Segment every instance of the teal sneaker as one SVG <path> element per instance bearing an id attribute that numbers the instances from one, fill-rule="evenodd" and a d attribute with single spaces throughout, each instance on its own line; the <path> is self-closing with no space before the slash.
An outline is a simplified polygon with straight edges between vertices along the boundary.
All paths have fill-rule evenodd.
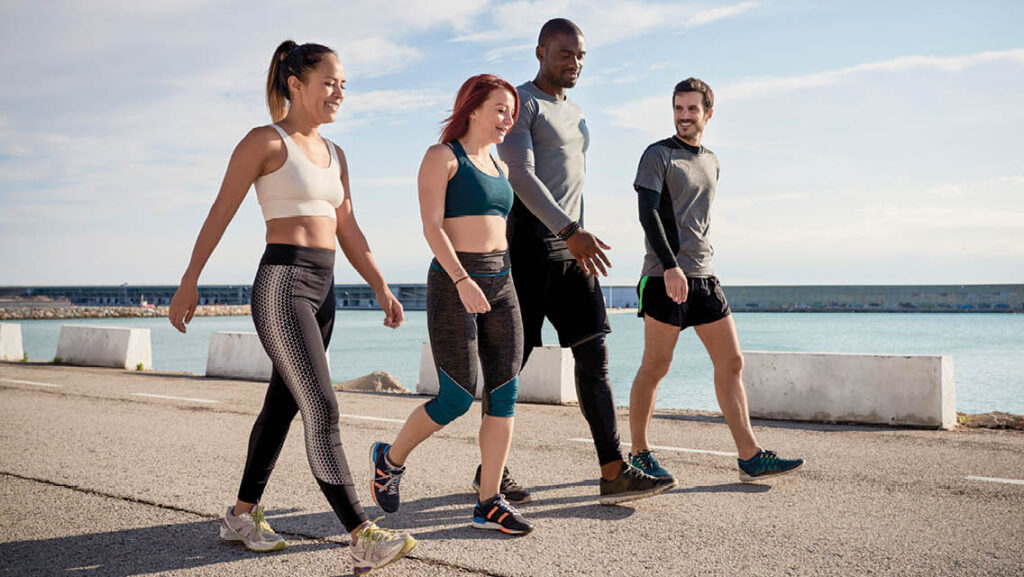
<path id="1" fill-rule="evenodd" d="M 761 450 L 758 454 L 746 461 L 737 459 L 738 465 L 740 469 L 739 476 L 741 482 L 748 483 L 788 474 L 800 468 L 804 463 L 804 459 L 780 459 L 774 451 Z"/>
<path id="2" fill-rule="evenodd" d="M 645 473 L 659 479 L 674 479 L 673 475 L 661 466 L 650 450 L 643 450 L 631 455 L 631 464 Z"/>

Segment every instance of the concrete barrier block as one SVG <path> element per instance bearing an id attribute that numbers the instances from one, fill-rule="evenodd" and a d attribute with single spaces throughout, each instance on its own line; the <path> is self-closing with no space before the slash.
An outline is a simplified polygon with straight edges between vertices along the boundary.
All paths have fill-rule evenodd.
<path id="1" fill-rule="evenodd" d="M 211 335 L 208 351 L 207 365 L 205 373 L 207 377 L 212 377 L 269 382 L 272 371 L 272 364 L 256 332 L 216 332 Z"/>
<path id="2" fill-rule="evenodd" d="M 144 369 L 153 369 L 150 329 L 119 327 L 107 327 L 87 325 L 62 325 L 56 355 L 60 362 L 77 365 L 135 369 L 141 364 Z"/>
<path id="3" fill-rule="evenodd" d="M 549 404 L 577 403 L 574 372 L 574 360 L 570 351 L 553 344 L 535 348 L 520 375 L 518 385 L 518 401 Z M 418 394 L 429 395 L 437 395 L 439 390 L 438 374 L 434 362 L 429 342 L 424 342 L 421 351 L 419 378 L 416 389 Z M 483 376 L 481 370 L 478 374 L 478 385 L 475 397 L 479 399 L 483 388 Z"/>
<path id="4" fill-rule="evenodd" d="M 13 361 L 20 361 L 24 359 L 24 354 L 21 325 L 17 323 L 0 323 L 0 360 Z"/>
<path id="5" fill-rule="evenodd" d="M 934 427 L 949 429 L 956 426 L 955 392 L 952 357 L 948 355 L 884 355 L 745 351 L 743 375 L 751 417 L 808 421 L 847 422 Z"/>

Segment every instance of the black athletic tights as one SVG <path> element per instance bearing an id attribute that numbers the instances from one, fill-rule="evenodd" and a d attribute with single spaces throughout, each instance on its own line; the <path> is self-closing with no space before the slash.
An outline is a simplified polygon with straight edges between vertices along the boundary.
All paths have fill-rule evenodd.
<path id="1" fill-rule="evenodd" d="M 334 251 L 280 244 L 268 244 L 262 259 L 253 286 L 251 300 L 252 317 L 261 341 L 273 364 L 273 370 L 262 410 L 253 427 L 250 437 L 247 459 L 238 495 L 239 500 L 254 503 L 260 500 L 295 415 L 301 411 L 308 459 L 314 476 L 335 513 L 348 531 L 352 531 L 367 519 L 358 500 L 340 438 L 337 399 L 332 387 L 326 355 L 335 317 L 335 302 L 333 277 Z"/>

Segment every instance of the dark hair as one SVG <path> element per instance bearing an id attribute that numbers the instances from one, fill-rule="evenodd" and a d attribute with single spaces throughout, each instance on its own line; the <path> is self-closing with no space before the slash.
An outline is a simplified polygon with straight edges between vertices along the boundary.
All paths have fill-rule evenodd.
<path id="1" fill-rule="evenodd" d="M 305 82 L 309 72 L 317 66 L 326 54 L 336 54 L 333 50 L 320 44 L 308 43 L 300 45 L 291 40 L 286 40 L 279 45 L 275 51 L 268 70 L 266 89 L 267 104 L 273 121 L 276 122 L 285 117 L 287 111 L 286 102 L 290 100 L 290 94 L 287 81 L 290 76 L 295 76 L 301 81 Z"/>
<path id="2" fill-rule="evenodd" d="M 510 83 L 499 77 L 489 74 L 481 74 L 467 79 L 458 91 L 451 115 L 442 122 L 442 131 L 440 142 L 449 143 L 459 139 L 467 132 L 470 115 L 482 106 L 492 91 L 499 89 L 504 89 L 511 93 L 514 101 L 513 118 L 513 124 L 518 117 L 519 107 L 519 99 L 517 91 Z"/>
<path id="3" fill-rule="evenodd" d="M 702 94 L 703 98 L 703 105 L 706 110 L 712 109 L 714 104 L 714 94 L 710 87 L 703 81 L 694 77 L 690 77 L 680 82 L 674 87 L 673 96 L 673 104 L 677 94 L 691 92 L 698 92 Z"/>
<path id="4" fill-rule="evenodd" d="M 562 18 L 556 18 L 548 21 L 543 25 L 539 34 L 538 41 L 538 46 L 545 46 L 549 39 L 553 36 L 560 34 L 578 35 L 582 36 L 583 34 L 579 27 L 570 20 Z"/>

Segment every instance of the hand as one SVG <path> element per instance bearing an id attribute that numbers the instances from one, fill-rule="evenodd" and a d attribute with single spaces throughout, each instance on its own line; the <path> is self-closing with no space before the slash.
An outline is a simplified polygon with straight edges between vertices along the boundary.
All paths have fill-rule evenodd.
<path id="1" fill-rule="evenodd" d="M 472 278 L 467 278 L 459 282 L 456 286 L 460 299 L 468 313 L 484 313 L 489 312 L 491 308 L 483 292 Z"/>
<path id="2" fill-rule="evenodd" d="M 664 280 L 667 296 L 677 304 L 682 304 L 688 299 L 688 284 L 686 276 L 678 266 L 664 271 Z"/>
<path id="3" fill-rule="evenodd" d="M 375 298 L 385 314 L 384 326 L 393 329 L 398 328 L 404 321 L 404 308 L 398 299 L 393 295 L 389 289 L 385 286 L 381 291 L 375 293 Z"/>
<path id="4" fill-rule="evenodd" d="M 602 242 L 595 234 L 581 228 L 566 240 L 567 248 L 587 275 L 599 273 L 607 277 L 607 268 L 611 267 L 610 261 L 602 250 L 610 250 L 611 247 Z"/>
<path id="5" fill-rule="evenodd" d="M 198 292 L 196 284 L 183 281 L 175 293 L 171 300 L 168 311 L 169 322 L 180 332 L 185 333 L 186 329 L 185 325 L 190 322 L 196 310 L 198 302 Z"/>

